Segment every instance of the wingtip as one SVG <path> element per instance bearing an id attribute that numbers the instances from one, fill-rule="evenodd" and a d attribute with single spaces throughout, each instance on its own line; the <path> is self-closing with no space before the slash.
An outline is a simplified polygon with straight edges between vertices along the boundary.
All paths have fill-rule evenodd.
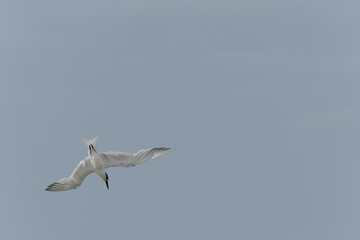
<path id="1" fill-rule="evenodd" d="M 167 147 L 157 147 L 157 149 L 165 151 L 171 150 L 173 148 Z"/>
<path id="2" fill-rule="evenodd" d="M 52 191 L 52 189 L 51 189 L 53 185 L 53 184 L 50 185 L 45 188 L 45 191 Z"/>

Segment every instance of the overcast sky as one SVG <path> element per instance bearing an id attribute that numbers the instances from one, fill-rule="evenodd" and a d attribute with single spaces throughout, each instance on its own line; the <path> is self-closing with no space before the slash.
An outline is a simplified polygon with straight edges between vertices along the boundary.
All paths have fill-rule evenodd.
<path id="1" fill-rule="evenodd" d="M 189 239 L 302 240 L 306 239 L 355 240 L 360 239 L 360 94 L 360 60 L 359 1 L 287 1 L 283 0 L 167 1 L 156 0 L 94 1 L 24 1 L 2 0 L 0 4 L 0 64 L 1 156 L 0 239 L 128 239 Z M 80 138 L 99 137 L 98 151 L 136 152 L 140 149 L 158 146 L 171 147 L 172 151 L 134 168 L 108 168 L 110 191 L 96 174 L 89 175 L 79 189 L 56 193 L 43 191 L 52 182 L 70 175 L 74 168 L 88 153 Z"/>

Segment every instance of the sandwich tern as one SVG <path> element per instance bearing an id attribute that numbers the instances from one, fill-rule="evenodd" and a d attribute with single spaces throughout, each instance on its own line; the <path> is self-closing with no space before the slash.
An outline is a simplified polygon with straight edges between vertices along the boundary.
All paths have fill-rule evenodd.
<path id="1" fill-rule="evenodd" d="M 170 150 L 170 148 L 164 147 L 156 147 L 151 149 L 147 149 L 141 150 L 136 153 L 110 152 L 98 152 L 96 151 L 98 139 L 96 136 L 94 139 L 87 140 L 83 139 L 84 144 L 88 147 L 88 155 L 85 159 L 81 160 L 79 164 L 68 178 L 63 178 L 49 185 L 45 190 L 48 191 L 65 191 L 75 189 L 79 187 L 87 176 L 92 173 L 95 172 L 104 180 L 108 190 L 109 188 L 108 181 L 109 177 L 105 171 L 106 168 L 113 167 L 132 167 L 140 164 L 157 157 L 161 155 Z"/>

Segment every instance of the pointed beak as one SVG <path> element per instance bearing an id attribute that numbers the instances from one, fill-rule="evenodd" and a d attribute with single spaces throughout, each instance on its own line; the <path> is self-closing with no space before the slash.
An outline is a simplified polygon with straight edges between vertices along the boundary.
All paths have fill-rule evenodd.
<path id="1" fill-rule="evenodd" d="M 109 189 L 108 180 L 109 178 L 106 172 L 105 173 L 106 180 L 105 180 L 108 191 Z"/>

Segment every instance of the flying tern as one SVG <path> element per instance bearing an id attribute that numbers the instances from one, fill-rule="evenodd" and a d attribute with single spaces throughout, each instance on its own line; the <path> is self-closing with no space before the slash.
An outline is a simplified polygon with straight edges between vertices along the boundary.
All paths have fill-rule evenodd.
<path id="1" fill-rule="evenodd" d="M 151 149 L 147 149 L 141 150 L 136 153 L 110 152 L 97 152 L 96 147 L 97 149 L 98 138 L 96 137 L 93 139 L 87 140 L 83 139 L 84 144 L 88 147 L 88 155 L 85 159 L 81 160 L 79 164 L 68 178 L 63 178 L 49 185 L 45 190 L 48 191 L 65 191 L 75 189 L 79 187 L 87 176 L 92 173 L 95 172 L 104 180 L 108 190 L 109 186 L 108 182 L 109 178 L 105 170 L 106 168 L 113 167 L 132 167 L 143 163 L 149 160 L 157 157 L 161 155 L 170 150 L 170 148 L 164 147 L 156 147 Z"/>

